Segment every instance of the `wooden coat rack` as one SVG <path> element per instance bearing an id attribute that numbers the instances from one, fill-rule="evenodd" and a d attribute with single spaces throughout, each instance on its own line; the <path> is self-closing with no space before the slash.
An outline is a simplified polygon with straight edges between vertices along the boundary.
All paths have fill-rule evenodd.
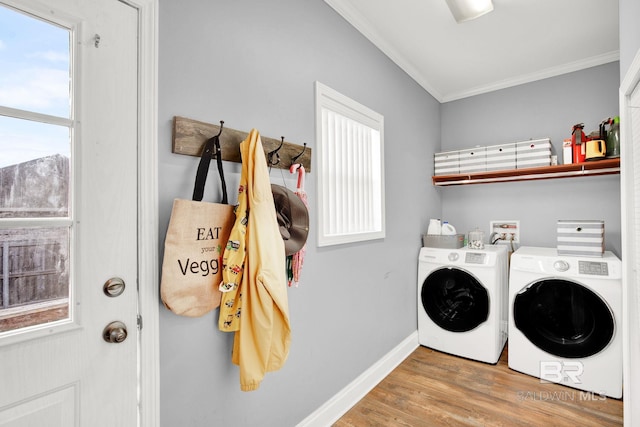
<path id="1" fill-rule="evenodd" d="M 205 143 L 210 138 L 218 134 L 221 126 L 182 117 L 175 115 L 173 123 L 173 138 L 172 149 L 173 153 L 200 157 Z M 279 163 L 269 165 L 274 168 L 289 169 L 292 163 L 302 164 L 307 172 L 311 172 L 311 148 L 291 143 L 285 141 L 266 137 L 261 135 L 261 140 L 269 163 L 269 154 L 276 150 L 279 157 Z M 222 160 L 241 163 L 241 157 L 239 145 L 246 139 L 249 133 L 232 129 L 224 126 L 219 139 L 222 153 Z M 276 161 L 277 157 L 273 156 Z"/>

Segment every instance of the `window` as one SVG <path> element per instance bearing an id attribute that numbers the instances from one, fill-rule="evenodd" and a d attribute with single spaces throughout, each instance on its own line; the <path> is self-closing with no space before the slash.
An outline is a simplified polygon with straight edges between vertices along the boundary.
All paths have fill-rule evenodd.
<path id="1" fill-rule="evenodd" d="M 71 87 L 71 33 L 69 29 L 8 7 L 0 6 L 0 337 L 11 335 L 16 331 L 70 320 L 71 281 L 70 277 L 72 228 L 71 198 L 72 184 L 72 142 L 73 128 Z"/>
<path id="2" fill-rule="evenodd" d="M 383 116 L 316 81 L 316 138 L 318 150 L 318 245 L 323 246 L 385 238 L 383 144 L 384 137 Z"/>

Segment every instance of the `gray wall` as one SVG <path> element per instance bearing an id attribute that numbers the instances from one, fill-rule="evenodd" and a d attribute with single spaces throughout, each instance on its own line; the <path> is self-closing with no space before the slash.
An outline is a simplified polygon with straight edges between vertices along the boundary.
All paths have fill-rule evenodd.
<path id="1" fill-rule="evenodd" d="M 619 0 L 620 28 L 620 73 L 621 81 L 624 77 L 640 48 L 640 25 L 638 25 L 638 17 L 640 17 L 640 1 L 634 0 Z"/>
<path id="2" fill-rule="evenodd" d="M 314 81 L 320 81 L 385 116 L 385 151 L 387 236 L 384 240 L 317 249 L 314 228 L 310 234 L 301 285 L 288 291 L 293 334 L 290 356 L 282 371 L 267 374 L 259 391 L 240 393 L 238 368 L 230 362 L 232 336 L 216 330 L 217 310 L 201 318 L 182 318 L 162 308 L 160 315 L 161 410 L 162 426 L 292 426 L 305 418 L 416 330 L 416 277 L 420 235 L 431 217 L 441 216 L 439 194 L 430 184 L 433 154 L 440 142 L 439 104 L 321 0 L 240 1 L 160 0 L 159 67 L 159 186 L 160 238 L 163 242 L 173 197 L 190 198 L 197 158 L 171 154 L 171 121 L 175 114 L 213 123 L 224 120 L 226 127 L 246 131 L 256 128 L 264 135 L 315 147 L 314 132 Z M 316 176 L 312 171 L 306 181 L 312 228 L 315 224 Z M 241 166 L 225 163 L 230 192 L 235 195 Z M 282 173 L 277 169 L 271 172 L 272 183 L 283 183 Z M 212 191 L 206 197 L 213 201 L 217 195 Z M 289 189 L 296 180 L 287 178 Z"/>
<path id="3" fill-rule="evenodd" d="M 570 137 L 572 124 L 584 122 L 586 133 L 597 129 L 602 119 L 618 115 L 619 62 L 616 62 L 565 75 L 444 104 L 441 108 L 442 150 L 464 148 L 550 137 L 561 163 L 562 140 Z M 574 178 L 538 181 L 472 185 L 440 188 L 442 203 L 442 219 L 448 221 L 464 232 L 477 227 L 484 230 L 488 239 L 490 220 L 520 220 L 522 245 L 552 247 L 556 245 L 556 220 L 561 219 L 601 219 L 605 221 L 605 241 L 607 249 L 621 256 L 620 213 L 620 175 Z"/>

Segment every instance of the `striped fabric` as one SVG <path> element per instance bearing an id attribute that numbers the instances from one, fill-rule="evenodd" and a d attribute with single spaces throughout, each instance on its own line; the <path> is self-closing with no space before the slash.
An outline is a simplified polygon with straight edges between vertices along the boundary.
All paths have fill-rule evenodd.
<path id="1" fill-rule="evenodd" d="M 505 170 L 511 170 L 516 169 L 516 143 L 505 144 L 486 146 L 486 171 Z"/>
<path id="2" fill-rule="evenodd" d="M 536 167 L 550 166 L 551 162 L 552 148 L 550 140 L 549 138 L 525 141 L 516 143 L 516 169 Z"/>
<path id="3" fill-rule="evenodd" d="M 486 147 L 476 147 L 475 148 L 460 150 L 459 153 L 459 167 L 460 173 L 465 173 L 482 172 L 486 171 Z"/>
<path id="4" fill-rule="evenodd" d="M 557 227 L 557 249 L 559 255 L 582 256 L 602 257 L 605 249 L 604 238 L 604 221 L 600 220 L 558 220 Z"/>
<path id="5" fill-rule="evenodd" d="M 460 172 L 459 167 L 459 150 L 444 152 L 434 154 L 434 175 L 448 175 L 457 174 Z"/>

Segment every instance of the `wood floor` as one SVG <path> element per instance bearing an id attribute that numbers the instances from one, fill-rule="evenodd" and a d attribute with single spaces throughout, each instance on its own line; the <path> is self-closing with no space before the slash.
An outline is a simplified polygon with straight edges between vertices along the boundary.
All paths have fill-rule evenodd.
<path id="1" fill-rule="evenodd" d="M 621 400 L 603 397 L 556 384 L 541 383 L 539 379 L 516 372 L 508 368 L 507 357 L 508 348 L 504 350 L 497 366 L 468 360 L 429 349 L 425 347 L 420 347 L 348 412 L 335 423 L 333 427 L 409 426 L 413 427 L 432 426 L 554 426 L 589 427 L 622 426 L 623 405 Z"/>

